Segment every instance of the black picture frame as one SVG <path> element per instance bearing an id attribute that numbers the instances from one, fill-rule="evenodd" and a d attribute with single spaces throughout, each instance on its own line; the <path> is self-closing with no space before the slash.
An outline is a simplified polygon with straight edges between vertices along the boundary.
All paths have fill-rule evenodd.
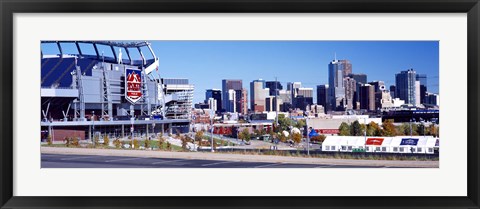
<path id="1" fill-rule="evenodd" d="M 407 1 L 395 0 L 258 0 L 232 0 L 228 1 L 216 0 L 144 0 L 140 1 L 130 0 L 111 0 L 89 1 L 74 0 L 70 1 L 62 0 L 0 0 L 1 24 L 0 88 L 1 92 L 0 113 L 1 122 L 0 131 L 0 154 L 1 158 L 0 171 L 0 202 L 1 208 L 184 208 L 374 208 L 479 208 L 479 133 L 480 129 L 477 123 L 479 116 L 479 59 L 479 23 L 480 5 L 478 0 L 411 0 Z M 468 24 L 468 163 L 468 194 L 464 197 L 301 197 L 25 197 L 13 196 L 13 120 L 13 83 L 13 17 L 14 13 L 115 13 L 119 12 L 134 13 L 155 13 L 159 12 L 172 13 L 208 12 L 219 13 L 256 13 L 260 12 L 271 13 L 378 13 L 468 13 Z M 445 181 L 454 181 L 454 179 L 445 179 Z"/>

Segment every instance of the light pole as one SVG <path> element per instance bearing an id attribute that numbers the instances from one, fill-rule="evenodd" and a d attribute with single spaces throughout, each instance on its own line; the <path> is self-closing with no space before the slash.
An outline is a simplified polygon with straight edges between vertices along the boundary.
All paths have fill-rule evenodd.
<path id="1" fill-rule="evenodd" d="M 214 125 L 214 117 L 213 108 L 211 108 L 210 111 L 211 127 L 211 152 L 214 152 L 214 141 L 213 137 Z"/>
<path id="2" fill-rule="evenodd" d="M 91 115 L 92 125 L 92 136 L 91 141 L 92 139 L 92 143 L 95 147 L 95 142 L 94 138 L 95 134 L 94 119 L 95 121 L 94 116 L 94 111 L 92 111 L 92 117 Z"/>
<path id="3" fill-rule="evenodd" d="M 364 131 L 364 143 L 365 141 L 364 145 L 365 147 L 364 148 L 366 153 L 367 149 L 367 143 L 366 145 L 367 140 L 366 133 L 367 126 L 366 122 L 366 118 L 364 118 L 364 128 L 365 126 Z"/>

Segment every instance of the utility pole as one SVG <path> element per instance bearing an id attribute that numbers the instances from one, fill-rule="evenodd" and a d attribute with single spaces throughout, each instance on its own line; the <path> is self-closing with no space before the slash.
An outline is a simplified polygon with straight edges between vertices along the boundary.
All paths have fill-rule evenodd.
<path id="1" fill-rule="evenodd" d="M 365 148 L 365 153 L 367 151 L 367 147 L 365 146 L 367 146 L 366 141 L 367 143 L 366 132 L 367 127 L 366 118 L 364 118 L 364 128 L 365 126 L 364 130 L 364 134 Z"/>
<path id="2" fill-rule="evenodd" d="M 278 97 L 278 84 L 277 77 L 275 77 L 275 104 L 276 116 L 275 127 L 279 126 L 278 125 L 278 100 L 277 95 Z"/>

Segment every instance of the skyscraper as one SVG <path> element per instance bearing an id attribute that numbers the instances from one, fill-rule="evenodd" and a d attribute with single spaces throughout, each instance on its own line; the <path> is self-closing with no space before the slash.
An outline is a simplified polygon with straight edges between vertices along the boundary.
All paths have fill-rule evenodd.
<path id="1" fill-rule="evenodd" d="M 364 84 L 364 85 L 360 87 L 360 108 L 369 111 L 374 111 L 375 109 L 375 91 L 374 86 L 373 86 L 369 84 Z"/>
<path id="2" fill-rule="evenodd" d="M 279 95 L 279 91 L 283 89 L 283 87 L 279 81 L 266 81 L 265 83 L 265 87 L 268 88 L 269 88 L 269 95 L 272 96 Z"/>
<path id="3" fill-rule="evenodd" d="M 416 80 L 420 82 L 420 102 L 422 103 L 426 103 L 426 92 L 428 91 L 427 86 L 427 75 L 425 74 L 417 74 L 416 76 Z"/>
<path id="4" fill-rule="evenodd" d="M 384 81 L 372 81 L 374 82 L 369 82 L 370 85 L 374 86 L 375 98 L 375 109 L 379 110 L 382 106 L 381 102 L 383 95 L 382 97 L 382 93 L 386 90 L 386 87 Z"/>
<path id="5" fill-rule="evenodd" d="M 216 106 L 216 111 L 219 112 L 222 110 L 222 94 L 220 89 L 207 89 L 205 95 L 205 103 L 210 102 L 210 100 L 208 99 L 212 98 L 214 99 L 216 103 L 215 108 Z"/>
<path id="6" fill-rule="evenodd" d="M 265 100 L 269 93 L 269 89 L 265 89 L 265 81 L 261 79 L 259 79 L 251 82 L 250 83 L 250 100 L 251 110 L 255 112 L 261 112 L 265 111 Z"/>
<path id="7" fill-rule="evenodd" d="M 307 106 L 309 106 L 313 104 L 313 88 L 305 88 L 299 87 L 301 88 L 296 88 L 296 96 L 297 97 L 293 98 L 293 106 L 294 108 L 298 108 L 302 110 L 306 110 Z"/>
<path id="8" fill-rule="evenodd" d="M 356 82 L 356 87 L 354 96 L 353 101 L 353 108 L 356 109 L 360 109 L 360 103 L 359 105 L 360 97 L 360 87 L 365 84 L 367 83 L 367 75 L 365 74 L 354 74 L 352 73 L 348 75 L 348 77 L 353 78 Z"/>
<path id="9" fill-rule="evenodd" d="M 344 79 L 345 95 L 345 104 L 347 109 L 353 109 L 354 105 L 354 97 L 356 90 L 356 83 L 355 79 L 349 77 L 345 77 Z"/>
<path id="10" fill-rule="evenodd" d="M 416 97 L 416 73 L 417 72 L 412 69 L 408 69 L 407 71 L 402 71 L 395 76 L 396 87 L 396 91 L 395 96 L 405 101 L 406 104 L 416 105 L 417 104 Z"/>
<path id="11" fill-rule="evenodd" d="M 329 106 L 328 95 L 328 84 L 324 84 L 326 85 L 317 85 L 317 104 L 323 106 L 325 111 L 326 112 L 330 110 Z"/>
<path id="12" fill-rule="evenodd" d="M 229 91 L 231 90 L 235 91 L 235 97 L 234 102 L 236 103 L 241 101 L 242 94 L 241 92 L 243 87 L 242 86 L 242 80 L 236 79 L 235 80 L 231 79 L 225 79 L 223 80 L 222 81 L 222 94 L 223 92 L 222 99 L 222 107 L 228 112 L 241 112 L 239 107 L 237 107 L 237 104 L 232 105 L 228 102 L 231 102 L 230 97 L 233 94 Z"/>
<path id="13" fill-rule="evenodd" d="M 351 63 L 347 60 L 334 60 L 328 64 L 329 72 L 329 97 L 331 105 L 332 110 L 344 110 L 344 105 L 345 91 L 343 79 L 345 75 L 351 74 Z M 344 74 L 345 70 L 350 72 L 348 74 Z"/>
<path id="14" fill-rule="evenodd" d="M 248 93 L 247 89 L 243 88 L 242 91 L 241 106 L 241 110 L 240 112 L 245 115 L 246 114 L 248 114 Z"/>

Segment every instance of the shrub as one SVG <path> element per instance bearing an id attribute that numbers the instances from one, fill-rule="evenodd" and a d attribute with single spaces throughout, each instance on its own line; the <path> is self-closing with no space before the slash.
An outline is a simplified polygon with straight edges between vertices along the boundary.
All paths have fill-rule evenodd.
<path id="1" fill-rule="evenodd" d="M 167 150 L 170 151 L 171 150 L 171 146 L 170 142 L 167 141 Z"/>
<path id="2" fill-rule="evenodd" d="M 118 138 L 114 140 L 113 143 L 118 150 L 120 148 L 125 144 L 118 139 L 120 138 Z"/>
<path id="3" fill-rule="evenodd" d="M 47 137 L 47 141 L 48 145 L 52 145 L 53 141 L 52 143 L 52 137 L 50 133 Z"/>
<path id="4" fill-rule="evenodd" d="M 71 144 L 71 138 L 67 137 L 64 138 L 65 144 L 68 148 Z"/>
<path id="5" fill-rule="evenodd" d="M 108 146 L 109 144 L 109 138 L 107 134 L 105 134 L 103 138 L 104 142 L 103 141 L 103 145 Z"/>
<path id="6" fill-rule="evenodd" d="M 136 139 L 134 139 L 133 142 L 134 149 L 138 149 L 139 147 L 139 141 Z"/>
<path id="7" fill-rule="evenodd" d="M 79 138 L 77 137 L 73 137 L 72 140 L 71 145 L 75 146 L 73 147 L 78 147 L 79 145 Z"/>
<path id="8" fill-rule="evenodd" d="M 188 139 L 185 135 L 184 137 L 181 137 L 182 147 L 182 149 L 183 151 L 187 151 L 187 145 Z"/>
<path id="9" fill-rule="evenodd" d="M 148 148 L 150 148 L 151 141 L 149 140 L 151 139 L 146 139 L 144 142 L 146 150 Z"/>
<path id="10" fill-rule="evenodd" d="M 95 135 L 94 138 L 94 147 L 98 146 L 99 144 L 99 135 Z"/>

